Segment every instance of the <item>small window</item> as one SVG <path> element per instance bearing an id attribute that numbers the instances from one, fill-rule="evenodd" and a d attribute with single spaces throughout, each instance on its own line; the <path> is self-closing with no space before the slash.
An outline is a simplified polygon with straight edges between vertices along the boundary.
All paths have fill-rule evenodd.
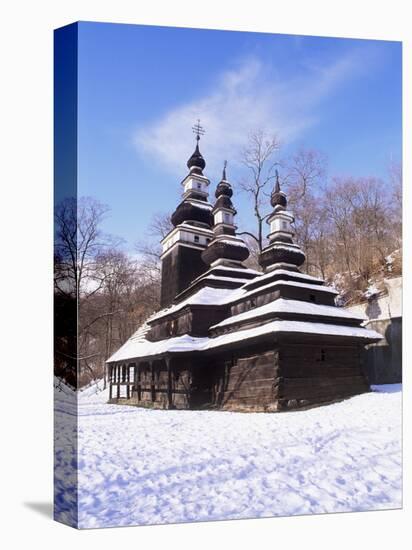
<path id="1" fill-rule="evenodd" d="M 285 221 L 282 222 L 282 227 L 283 229 L 287 229 L 287 222 Z"/>
<path id="2" fill-rule="evenodd" d="M 317 354 L 316 360 L 322 362 L 324 362 L 326 359 L 326 354 L 325 349 L 320 349 L 318 353 Z"/>
<path id="3" fill-rule="evenodd" d="M 195 243 L 199 243 L 199 236 L 197 235 L 194 236 L 194 241 Z"/>
<path id="4" fill-rule="evenodd" d="M 311 302 L 316 303 L 316 295 L 312 294 L 310 294 L 309 298 Z"/>
<path id="5" fill-rule="evenodd" d="M 168 330 L 169 336 L 173 336 L 176 335 L 178 325 L 177 320 L 171 320 L 168 324 Z"/>
<path id="6" fill-rule="evenodd" d="M 255 308 L 257 304 L 256 303 L 256 298 L 251 298 L 250 303 L 250 308 Z"/>
<path id="7" fill-rule="evenodd" d="M 230 223 L 230 215 L 226 213 L 224 215 L 224 222 L 226 223 Z"/>
<path id="8" fill-rule="evenodd" d="M 201 189 L 201 187 L 202 187 L 200 183 L 197 183 L 197 189 Z"/>
<path id="9" fill-rule="evenodd" d="M 206 243 L 208 243 L 212 240 L 210 238 L 206 238 Z"/>

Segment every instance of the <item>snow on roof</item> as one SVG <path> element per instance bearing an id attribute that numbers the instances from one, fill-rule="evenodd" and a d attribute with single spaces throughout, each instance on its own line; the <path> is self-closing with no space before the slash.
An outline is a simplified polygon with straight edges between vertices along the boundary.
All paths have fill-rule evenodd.
<path id="1" fill-rule="evenodd" d="M 344 309 L 339 307 L 322 305 L 303 301 L 280 298 L 260 307 L 257 307 L 243 313 L 230 317 L 215 325 L 211 328 L 221 327 L 231 325 L 246 320 L 254 318 L 258 318 L 271 313 L 290 313 L 336 317 L 348 319 L 355 319 L 364 320 L 364 316 L 351 313 Z"/>
<path id="2" fill-rule="evenodd" d="M 233 289 L 226 289 L 210 287 L 204 287 L 178 304 L 175 304 L 156 313 L 150 320 L 155 320 L 176 312 L 188 305 L 219 305 L 227 299 L 233 291 Z M 225 278 L 221 279 L 225 281 Z M 233 279 L 237 281 L 239 279 Z"/>
<path id="3" fill-rule="evenodd" d="M 242 287 L 238 289 L 233 290 L 226 301 L 222 303 L 231 303 L 242 299 L 247 298 L 264 290 L 268 290 L 277 286 L 291 286 L 303 288 L 311 290 L 324 292 L 334 294 L 338 294 L 337 291 L 329 287 L 318 285 L 303 283 L 296 281 L 292 281 L 281 279 L 270 282 L 270 283 L 256 288 L 251 290 L 247 290 L 248 285 L 249 287 L 249 282 Z"/>
<path id="4" fill-rule="evenodd" d="M 246 244 L 240 239 L 215 239 L 215 242 L 223 243 L 237 246 L 245 248 L 248 248 Z"/>
<path id="5" fill-rule="evenodd" d="M 207 273 L 216 269 L 217 270 L 221 270 L 236 271 L 240 273 L 247 273 L 259 275 L 263 274 L 259 271 L 250 268 L 236 267 L 230 267 L 222 265 L 217 265 L 212 267 L 205 273 Z"/>
<path id="6" fill-rule="evenodd" d="M 315 323 L 304 321 L 296 321 L 276 320 L 251 329 L 239 330 L 209 339 L 209 343 L 206 349 L 211 349 L 234 342 L 272 333 L 308 333 L 322 335 L 327 335 L 351 337 L 356 337 L 372 339 L 382 339 L 381 335 L 375 331 L 366 329 L 362 327 L 352 327 L 322 323 Z"/>
<path id="7" fill-rule="evenodd" d="M 257 281 L 263 281 L 270 278 L 276 274 L 285 275 L 295 278 L 303 279 L 308 281 L 319 282 L 324 283 L 323 279 L 315 277 L 305 274 L 284 269 L 277 269 L 267 272 L 269 273 L 262 274 L 258 277 L 250 281 L 245 287 L 248 287 L 249 285 L 256 284 Z"/>
<path id="8" fill-rule="evenodd" d="M 321 335 L 326 335 L 361 338 L 372 340 L 377 340 L 383 337 L 375 331 L 359 327 L 352 327 L 302 321 L 294 321 L 276 320 L 250 329 L 240 330 L 212 338 L 205 337 L 195 338 L 186 334 L 181 336 L 155 342 L 129 339 L 118 351 L 109 358 L 107 362 L 128 360 L 153 356 L 169 352 L 189 352 L 204 351 L 217 348 L 240 341 L 251 339 L 259 336 L 280 333 L 307 333 Z"/>
<path id="9" fill-rule="evenodd" d="M 202 280 L 214 280 L 225 281 L 236 282 L 245 283 L 250 281 L 250 279 L 249 278 L 231 277 L 223 275 L 219 276 L 219 275 L 210 274 L 202 278 Z"/>
<path id="10" fill-rule="evenodd" d="M 302 251 L 302 250 L 299 245 L 293 244 L 294 243 L 288 244 L 282 243 L 279 241 L 277 241 L 267 248 L 269 250 L 276 248 L 274 249 L 280 249 L 292 251 L 294 252 L 298 250 L 298 251 Z"/>
<path id="11" fill-rule="evenodd" d="M 176 312 L 188 305 L 226 305 L 236 301 L 253 295 L 263 290 L 267 290 L 273 287 L 282 285 L 306 288 L 312 290 L 337 294 L 337 292 L 329 287 L 323 287 L 315 285 L 284 280 L 278 280 L 252 290 L 247 291 L 246 287 L 249 280 L 244 279 L 243 282 L 247 281 L 245 285 L 237 289 L 227 289 L 208 287 L 204 287 L 197 292 L 180 302 L 162 310 L 152 316 L 150 320 L 156 320 Z M 234 278 L 209 275 L 203 279 L 242 282 L 242 280 Z"/>
<path id="12" fill-rule="evenodd" d="M 197 207 L 199 207 L 207 210 L 211 210 L 213 209 L 213 205 L 207 202 L 203 201 L 199 201 L 192 199 L 186 199 L 186 203 L 187 202 Z"/>
<path id="13" fill-rule="evenodd" d="M 251 269 L 247 268 L 235 267 L 230 267 L 222 265 L 217 265 L 209 268 L 206 272 L 202 274 L 192 281 L 191 285 L 195 284 L 198 281 L 203 279 L 210 274 L 213 274 L 213 272 L 219 270 L 235 272 L 241 274 L 249 274 L 260 275 L 261 272 Z M 246 281 L 249 282 L 254 279 L 247 278 Z"/>
<path id="14" fill-rule="evenodd" d="M 167 352 L 185 352 L 201 350 L 210 338 L 195 338 L 186 334 L 181 336 L 155 342 L 151 342 L 146 340 L 140 341 L 135 341 L 131 338 L 115 353 L 106 361 L 108 362 L 119 361 L 124 360 L 161 354 Z"/>

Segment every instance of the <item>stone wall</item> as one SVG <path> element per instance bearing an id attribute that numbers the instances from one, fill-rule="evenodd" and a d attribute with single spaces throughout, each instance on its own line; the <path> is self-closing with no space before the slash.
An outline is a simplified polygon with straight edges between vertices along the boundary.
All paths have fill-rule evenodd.
<path id="1" fill-rule="evenodd" d="M 346 308 L 365 317 L 365 327 L 375 330 L 384 336 L 380 342 L 369 346 L 366 351 L 366 373 L 371 384 L 398 383 L 402 381 L 402 277 L 385 279 L 384 283 L 387 291 L 385 294 L 372 297 L 367 302 Z"/>

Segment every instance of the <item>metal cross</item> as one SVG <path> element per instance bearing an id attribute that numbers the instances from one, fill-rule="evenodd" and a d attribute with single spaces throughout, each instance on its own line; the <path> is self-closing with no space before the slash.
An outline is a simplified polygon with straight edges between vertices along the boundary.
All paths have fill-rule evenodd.
<path id="1" fill-rule="evenodd" d="M 198 141 L 200 140 L 200 136 L 205 134 L 205 130 L 200 124 L 200 119 L 198 119 L 196 124 L 192 127 L 193 132 L 196 134 L 196 140 Z"/>
<path id="2" fill-rule="evenodd" d="M 226 180 L 226 174 L 227 160 L 225 160 L 224 163 L 223 170 L 223 174 L 222 179 L 225 180 Z"/>

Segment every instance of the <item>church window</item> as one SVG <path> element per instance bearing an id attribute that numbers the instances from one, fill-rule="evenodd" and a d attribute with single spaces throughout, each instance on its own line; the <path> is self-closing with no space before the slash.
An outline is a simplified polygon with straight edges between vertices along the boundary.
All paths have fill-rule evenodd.
<path id="1" fill-rule="evenodd" d="M 283 229 L 287 229 L 287 222 L 285 221 L 282 222 L 282 227 Z"/>
<path id="2" fill-rule="evenodd" d="M 168 328 L 169 336 L 173 336 L 176 335 L 178 325 L 177 320 L 171 320 L 168 324 Z"/>
<path id="3" fill-rule="evenodd" d="M 194 236 L 194 241 L 195 243 L 199 243 L 199 236 L 197 235 Z"/>
<path id="4" fill-rule="evenodd" d="M 226 223 L 230 223 L 230 215 L 226 213 L 224 215 L 224 222 Z"/>

